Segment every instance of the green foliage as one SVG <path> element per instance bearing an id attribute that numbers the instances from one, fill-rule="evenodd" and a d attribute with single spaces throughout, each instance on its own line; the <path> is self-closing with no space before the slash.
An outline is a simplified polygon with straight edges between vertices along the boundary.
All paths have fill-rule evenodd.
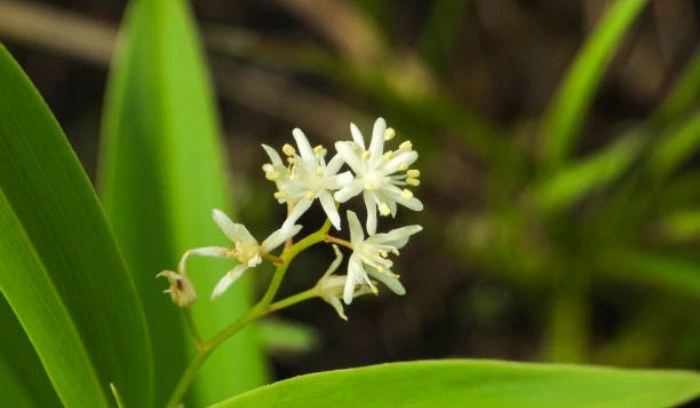
<path id="1" fill-rule="evenodd" d="M 133 275 L 148 316 L 156 363 L 157 402 L 162 404 L 182 372 L 188 359 L 187 346 L 180 312 L 162 292 L 168 282 L 155 279 L 155 274 L 166 268 L 174 269 L 185 249 L 201 246 L 230 244 L 211 219 L 212 208 L 229 208 L 220 135 L 213 97 L 190 12 L 184 0 L 135 0 L 129 10 L 109 89 L 105 119 L 101 187 L 105 208 Z M 224 345 L 202 369 L 196 385 L 196 400 L 200 403 L 213 402 L 233 392 L 246 390 L 263 383 L 265 378 L 262 357 L 252 330 L 246 330 Z M 210 337 L 250 306 L 250 286 L 248 280 L 240 281 L 223 299 L 210 302 L 207 294 L 230 265 L 215 261 L 195 260 L 190 271 L 195 286 L 202 292 L 192 311 L 205 337 Z"/>
<path id="2" fill-rule="evenodd" d="M 148 405 L 152 397 L 152 375 L 149 343 L 143 313 L 134 288 L 89 182 L 60 128 L 39 95 L 21 70 L 4 48 L 0 48 L 0 231 L 0 288 L 35 348 L 62 403 L 68 406 L 107 406 L 109 402 L 109 382 L 117 384 L 129 406 Z M 46 394 L 40 388 L 38 394 Z"/>
<path id="3" fill-rule="evenodd" d="M 276 383 L 233 398 L 213 406 L 218 408 L 267 407 L 351 406 L 392 407 L 396 406 L 425 407 L 444 406 L 523 407 L 650 407 L 669 406 L 683 402 L 700 393 L 700 374 L 680 371 L 627 370 L 579 366 L 512 363 L 483 360 L 444 360 L 388 364 L 307 375 Z"/>
<path id="4" fill-rule="evenodd" d="M 618 0 L 612 4 L 602 20 L 588 38 L 582 50 L 580 51 L 558 91 L 553 102 L 545 116 L 542 133 L 543 141 L 543 159 L 546 167 L 555 168 L 562 164 L 569 156 L 590 106 L 595 91 L 612 56 L 628 28 L 647 3 L 647 0 Z"/>

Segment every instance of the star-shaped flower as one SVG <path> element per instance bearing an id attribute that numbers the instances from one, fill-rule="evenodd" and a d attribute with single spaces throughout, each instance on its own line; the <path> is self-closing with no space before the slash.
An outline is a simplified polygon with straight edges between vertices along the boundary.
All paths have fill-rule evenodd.
<path id="1" fill-rule="evenodd" d="M 231 248 L 214 246 L 198 248 L 187 251 L 181 260 L 179 268 L 182 274 L 185 269 L 187 258 L 193 255 L 235 259 L 241 263 L 228 272 L 220 279 L 212 293 L 211 298 L 215 299 L 222 295 L 232 284 L 242 276 L 247 269 L 255 267 L 262 262 L 263 255 L 267 254 L 298 233 L 301 229 L 302 225 L 292 225 L 278 229 L 271 234 L 260 245 L 243 224 L 234 223 L 226 214 L 216 208 L 213 212 L 213 219 L 224 233 L 235 245 Z"/>
<path id="2" fill-rule="evenodd" d="M 288 166 L 285 165 L 277 152 L 269 146 L 262 145 L 272 162 L 263 166 L 266 177 L 276 183 L 278 190 L 274 195 L 280 203 L 290 203 L 293 207 L 282 227 L 292 226 L 311 206 L 314 200 L 318 198 L 323 209 L 334 227 L 340 231 L 340 217 L 333 196 L 333 192 L 339 189 L 341 185 L 349 183 L 352 179 L 351 172 L 338 173 L 343 164 L 343 160 L 339 155 L 335 155 L 327 164 L 325 160 L 327 150 L 321 145 L 312 148 L 308 140 L 302 131 L 297 128 L 292 131 L 299 152 L 288 144 L 284 145 L 282 150 L 287 157 Z"/>
<path id="3" fill-rule="evenodd" d="M 392 139 L 395 134 L 394 130 L 386 127 L 384 119 L 378 118 L 375 122 L 369 147 L 367 150 L 362 134 L 355 125 L 351 123 L 351 133 L 354 141 L 342 141 L 335 144 L 338 153 L 353 171 L 355 177 L 348 182 L 342 183 L 342 188 L 333 195 L 340 204 L 361 193 L 362 193 L 367 211 L 367 219 L 366 226 L 369 234 L 375 234 L 377 226 L 377 209 L 382 216 L 390 215 L 395 216 L 397 211 L 397 203 L 415 211 L 423 210 L 423 205 L 406 186 L 415 186 L 419 185 L 420 170 L 408 168 L 419 158 L 417 152 L 413 150 L 411 142 L 407 141 L 401 143 L 398 149 L 384 152 L 384 141 Z"/>
<path id="4" fill-rule="evenodd" d="M 422 230 L 421 225 L 413 225 L 391 230 L 390 232 L 371 235 L 365 238 L 362 226 L 356 214 L 352 211 L 346 211 L 350 230 L 350 240 L 353 251 L 348 263 L 348 276 L 344 287 L 343 296 L 344 302 L 349 305 L 353 299 L 356 285 L 365 284 L 374 292 L 378 291 L 370 279 L 371 277 L 385 284 L 390 290 L 399 295 L 405 294 L 405 289 L 398 279 L 398 275 L 392 273 L 393 260 L 388 259 L 389 254 L 399 255 L 399 249 L 406 245 L 410 236 Z"/>
<path id="5" fill-rule="evenodd" d="M 333 245 L 333 249 L 336 256 L 334 260 L 323 275 L 316 284 L 315 289 L 320 297 L 334 308 L 341 319 L 347 321 L 348 319 L 344 312 L 344 309 L 340 299 L 347 281 L 347 275 L 332 275 L 341 263 L 343 258 L 342 254 L 336 245 Z M 361 285 L 353 291 L 352 297 L 357 297 L 371 292 L 370 288 L 366 285 Z"/>

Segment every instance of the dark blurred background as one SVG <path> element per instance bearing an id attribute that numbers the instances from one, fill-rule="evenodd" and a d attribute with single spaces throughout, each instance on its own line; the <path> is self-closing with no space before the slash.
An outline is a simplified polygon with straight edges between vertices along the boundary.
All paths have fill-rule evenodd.
<path id="1" fill-rule="evenodd" d="M 472 0 L 468 1 L 274 0 L 259 1 L 195 0 L 193 6 L 207 50 L 225 132 L 232 181 L 231 190 L 239 219 L 259 231 L 269 231 L 283 218 L 282 209 L 272 200 L 273 186 L 265 181 L 259 166 L 265 161 L 260 142 L 278 147 L 290 140 L 291 128 L 299 126 L 314 141 L 328 144 L 349 136 L 348 123 L 357 123 L 368 138 L 373 120 L 380 115 L 398 130 L 399 140 L 410 138 L 421 155 L 422 184 L 416 193 L 426 205 L 424 213 L 399 212 L 398 219 L 383 226 L 421 223 L 426 229 L 405 248 L 396 266 L 409 293 L 398 298 L 384 290 L 379 298 L 363 297 L 346 310 L 350 319 L 346 324 L 326 305 L 317 300 L 283 311 L 282 318 L 306 324 L 317 339 L 304 350 L 270 349 L 278 378 L 302 373 L 381 362 L 427 358 L 471 357 L 537 361 L 564 361 L 637 366 L 700 368 L 700 175 L 695 154 L 661 183 L 650 183 L 641 152 L 618 176 L 555 211 L 537 200 L 536 188 L 544 178 L 539 169 L 540 121 L 576 54 L 608 6 L 607 0 Z M 96 167 L 104 92 L 116 31 L 127 5 L 123 0 L 0 1 L 0 38 L 17 58 L 53 110 L 93 180 Z M 641 126 L 651 129 L 642 152 L 654 151 L 654 142 L 699 111 L 696 102 L 673 122 L 649 125 L 659 106 L 700 51 L 700 1 L 668 0 L 650 2 L 624 39 L 597 90 L 573 159 L 589 158 Z M 293 265 L 282 288 L 283 295 L 310 287 L 332 257 L 329 248 L 316 248 Z M 311 212 L 304 223 L 320 224 L 322 212 Z M 265 273 L 258 274 L 260 291 L 267 282 Z"/>

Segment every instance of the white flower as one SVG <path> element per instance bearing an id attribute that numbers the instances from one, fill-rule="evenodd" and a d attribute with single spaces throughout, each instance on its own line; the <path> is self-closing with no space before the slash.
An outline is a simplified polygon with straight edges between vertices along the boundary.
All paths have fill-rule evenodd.
<path id="1" fill-rule="evenodd" d="M 243 224 L 234 223 L 226 214 L 216 208 L 213 212 L 213 219 L 224 233 L 234 244 L 233 248 L 221 247 L 206 247 L 198 248 L 187 251 L 181 260 L 179 268 L 183 274 L 187 258 L 193 255 L 236 259 L 241 263 L 229 271 L 220 279 L 212 293 L 211 298 L 214 299 L 220 296 L 237 280 L 241 277 L 248 268 L 253 268 L 262 262 L 262 255 L 270 252 L 295 235 L 302 229 L 301 225 L 293 225 L 276 230 L 260 244 L 250 233 Z"/>
<path id="2" fill-rule="evenodd" d="M 340 300 L 340 297 L 346 284 L 347 279 L 347 275 L 331 275 L 340 265 L 343 258 L 342 254 L 336 245 L 333 245 L 333 249 L 336 256 L 334 260 L 323 275 L 316 284 L 315 288 L 321 298 L 328 303 L 334 308 L 341 319 L 347 321 L 348 319 L 344 312 L 343 306 Z M 357 297 L 371 292 L 368 286 L 362 285 L 356 290 L 354 290 L 353 297 Z"/>
<path id="3" fill-rule="evenodd" d="M 348 141 L 339 142 L 335 144 L 338 153 L 354 172 L 354 179 L 342 185 L 341 189 L 333 195 L 340 204 L 361 193 L 362 193 L 367 210 L 367 221 L 366 225 L 368 233 L 375 234 L 377 226 L 377 208 L 382 216 L 396 215 L 398 203 L 412 210 L 419 211 L 423 210 L 423 205 L 406 186 L 416 186 L 420 184 L 419 178 L 420 174 L 419 170 L 409 168 L 418 158 L 417 152 L 413 150 L 411 142 L 407 141 L 401 143 L 398 149 L 384 152 L 384 141 L 393 138 L 395 134 L 394 130 L 386 127 L 384 119 L 378 118 L 375 122 L 369 148 L 367 150 L 362 134 L 355 125 L 351 123 L 352 142 Z"/>
<path id="4" fill-rule="evenodd" d="M 336 154 L 327 164 L 325 158 L 327 151 L 322 145 L 312 148 L 304 133 L 297 128 L 292 131 L 299 153 L 290 144 L 284 144 L 282 151 L 287 156 L 288 168 L 283 162 L 278 153 L 268 145 L 262 145 L 272 162 L 263 166 L 266 177 L 276 183 L 278 190 L 274 195 L 280 203 L 290 203 L 292 208 L 282 227 L 291 227 L 310 207 L 315 199 L 318 198 L 324 211 L 335 228 L 341 230 L 340 218 L 333 195 L 334 191 L 339 189 L 341 185 L 349 183 L 352 179 L 351 172 L 337 174 L 343 164 L 342 158 Z"/>
<path id="5" fill-rule="evenodd" d="M 399 255 L 399 249 L 406 245 L 410 236 L 422 230 L 421 226 L 413 225 L 391 230 L 390 232 L 371 235 L 366 239 L 360 222 L 356 214 L 351 211 L 346 211 L 350 230 L 350 240 L 353 251 L 348 264 L 348 276 L 344 287 L 343 296 L 344 302 L 349 305 L 352 301 L 356 285 L 365 284 L 376 294 L 376 289 L 369 277 L 374 278 L 383 283 L 396 294 L 401 295 L 405 294 L 405 289 L 399 281 L 399 276 L 391 272 L 393 262 L 387 258 L 389 254 Z"/>
<path id="6" fill-rule="evenodd" d="M 169 288 L 164 291 L 164 293 L 169 293 L 171 298 L 172 302 L 181 307 L 189 307 L 195 302 L 197 295 L 193 285 L 186 274 L 181 275 L 172 271 L 164 270 L 157 275 L 157 277 L 166 277 L 170 284 Z"/>

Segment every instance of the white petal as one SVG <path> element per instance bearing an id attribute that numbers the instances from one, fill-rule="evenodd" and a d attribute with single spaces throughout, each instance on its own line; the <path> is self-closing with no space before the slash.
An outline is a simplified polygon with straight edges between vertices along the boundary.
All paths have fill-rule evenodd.
<path id="1" fill-rule="evenodd" d="M 256 266 L 262 262 L 262 257 L 258 254 L 257 254 L 249 260 L 247 264 L 247 266 L 251 268 Z"/>
<path id="2" fill-rule="evenodd" d="M 335 144 L 337 152 L 353 171 L 356 174 L 364 174 L 364 165 L 361 157 L 359 157 L 360 152 L 358 151 L 357 146 L 351 142 L 342 142 L 342 141 Z"/>
<path id="3" fill-rule="evenodd" d="M 325 277 L 335 272 L 342 262 L 343 258 L 343 254 L 342 253 L 339 249 L 337 245 L 333 244 L 332 246 L 335 256 L 334 260 L 332 262 L 327 269 L 323 275 L 323 277 Z"/>
<path id="4" fill-rule="evenodd" d="M 369 268 L 368 272 L 370 276 L 371 276 L 381 282 L 385 285 L 393 292 L 398 295 L 403 295 L 407 292 L 404 287 L 398 279 L 393 277 L 389 275 L 390 271 L 383 273 L 378 272 L 373 268 Z"/>
<path id="5" fill-rule="evenodd" d="M 412 225 L 391 230 L 390 232 L 377 234 L 369 238 L 368 242 L 371 238 L 371 242 L 381 244 L 387 244 L 395 247 L 398 249 L 402 248 L 407 242 L 410 236 L 419 232 L 423 229 L 421 225 Z"/>
<path id="6" fill-rule="evenodd" d="M 355 212 L 348 210 L 347 212 L 347 216 L 350 232 L 351 241 L 353 244 L 357 243 L 361 243 L 364 239 L 364 233 L 362 227 L 358 218 Z"/>
<path id="7" fill-rule="evenodd" d="M 356 284 L 361 282 L 362 276 L 365 273 L 361 265 L 361 262 L 357 256 L 354 253 L 350 258 L 348 265 L 348 275 L 345 284 L 343 292 L 343 300 L 346 305 L 350 305 L 352 302 Z"/>
<path id="8" fill-rule="evenodd" d="M 336 297 L 328 297 L 326 300 L 335 310 L 340 318 L 346 321 L 348 320 L 347 316 L 345 315 L 343 306 L 339 299 Z"/>
<path id="9" fill-rule="evenodd" d="M 212 246 L 206 247 L 196 248 L 188 251 L 190 255 L 205 256 L 214 257 L 221 257 L 223 258 L 228 257 L 229 248 L 221 247 Z"/>
<path id="10" fill-rule="evenodd" d="M 221 296 L 233 283 L 240 278 L 247 269 L 247 265 L 241 264 L 225 274 L 219 281 L 215 287 L 212 293 L 211 298 L 213 300 Z"/>
<path id="11" fill-rule="evenodd" d="M 369 193 L 365 192 L 363 196 L 367 212 L 367 216 L 366 227 L 368 235 L 373 235 L 376 233 L 377 225 L 377 214 L 376 203 L 372 196 Z"/>
<path id="12" fill-rule="evenodd" d="M 299 128 L 295 128 L 292 132 L 298 148 L 303 159 L 308 160 L 315 160 L 316 158 L 311 147 L 307 138 L 303 132 Z"/>
<path id="13" fill-rule="evenodd" d="M 336 230 L 341 230 L 341 222 L 339 214 L 336 205 L 335 201 L 329 192 L 323 190 L 319 192 L 318 197 L 323 209 Z"/>
<path id="14" fill-rule="evenodd" d="M 411 165 L 416 161 L 418 157 L 418 153 L 413 150 L 405 151 L 398 154 L 389 160 L 384 166 L 384 170 L 386 174 L 389 174 L 397 172 L 402 164 Z"/>
<path id="15" fill-rule="evenodd" d="M 363 135 L 354 123 L 351 123 L 350 126 L 351 134 L 354 141 L 354 142 L 362 148 L 362 150 L 365 150 L 365 145 Z"/>
<path id="16" fill-rule="evenodd" d="M 374 158 L 382 157 L 384 145 L 384 133 L 386 129 L 386 123 L 383 118 L 380 117 L 375 121 L 369 150 Z"/>
<path id="17" fill-rule="evenodd" d="M 257 244 L 257 242 L 244 225 L 235 223 L 224 213 L 218 209 L 214 209 L 212 213 L 214 220 L 227 237 L 233 242 L 240 241 Z"/>
<path id="18" fill-rule="evenodd" d="M 337 173 L 345 162 L 344 161 L 342 157 L 338 153 L 331 158 L 331 159 L 326 166 L 326 175 L 333 175 Z"/>
<path id="19" fill-rule="evenodd" d="M 409 209 L 416 211 L 422 211 L 424 207 L 421 201 L 414 197 L 407 199 L 402 195 L 402 190 L 397 187 L 393 185 L 388 185 L 383 188 L 383 193 L 387 194 L 392 199 L 397 202 Z"/>
<path id="20" fill-rule="evenodd" d="M 262 144 L 263 149 L 264 149 L 271 161 L 271 164 L 278 167 L 281 166 L 281 167 L 285 167 L 285 166 L 279 155 L 276 150 L 275 150 L 271 147 L 265 144 Z"/>
<path id="21" fill-rule="evenodd" d="M 362 184 L 356 181 L 347 185 L 339 190 L 335 192 L 334 197 L 338 202 L 343 203 L 356 196 L 362 192 L 363 188 Z"/>
<path id="22" fill-rule="evenodd" d="M 282 229 L 286 229 L 291 228 L 298 219 L 311 207 L 313 200 L 309 200 L 304 197 L 297 202 L 289 215 L 282 225 Z"/>
<path id="23" fill-rule="evenodd" d="M 262 242 L 261 249 L 266 252 L 269 252 L 273 250 L 289 239 L 296 235 L 303 227 L 300 225 L 294 225 L 286 227 L 283 224 L 283 227 L 275 231 Z"/>

